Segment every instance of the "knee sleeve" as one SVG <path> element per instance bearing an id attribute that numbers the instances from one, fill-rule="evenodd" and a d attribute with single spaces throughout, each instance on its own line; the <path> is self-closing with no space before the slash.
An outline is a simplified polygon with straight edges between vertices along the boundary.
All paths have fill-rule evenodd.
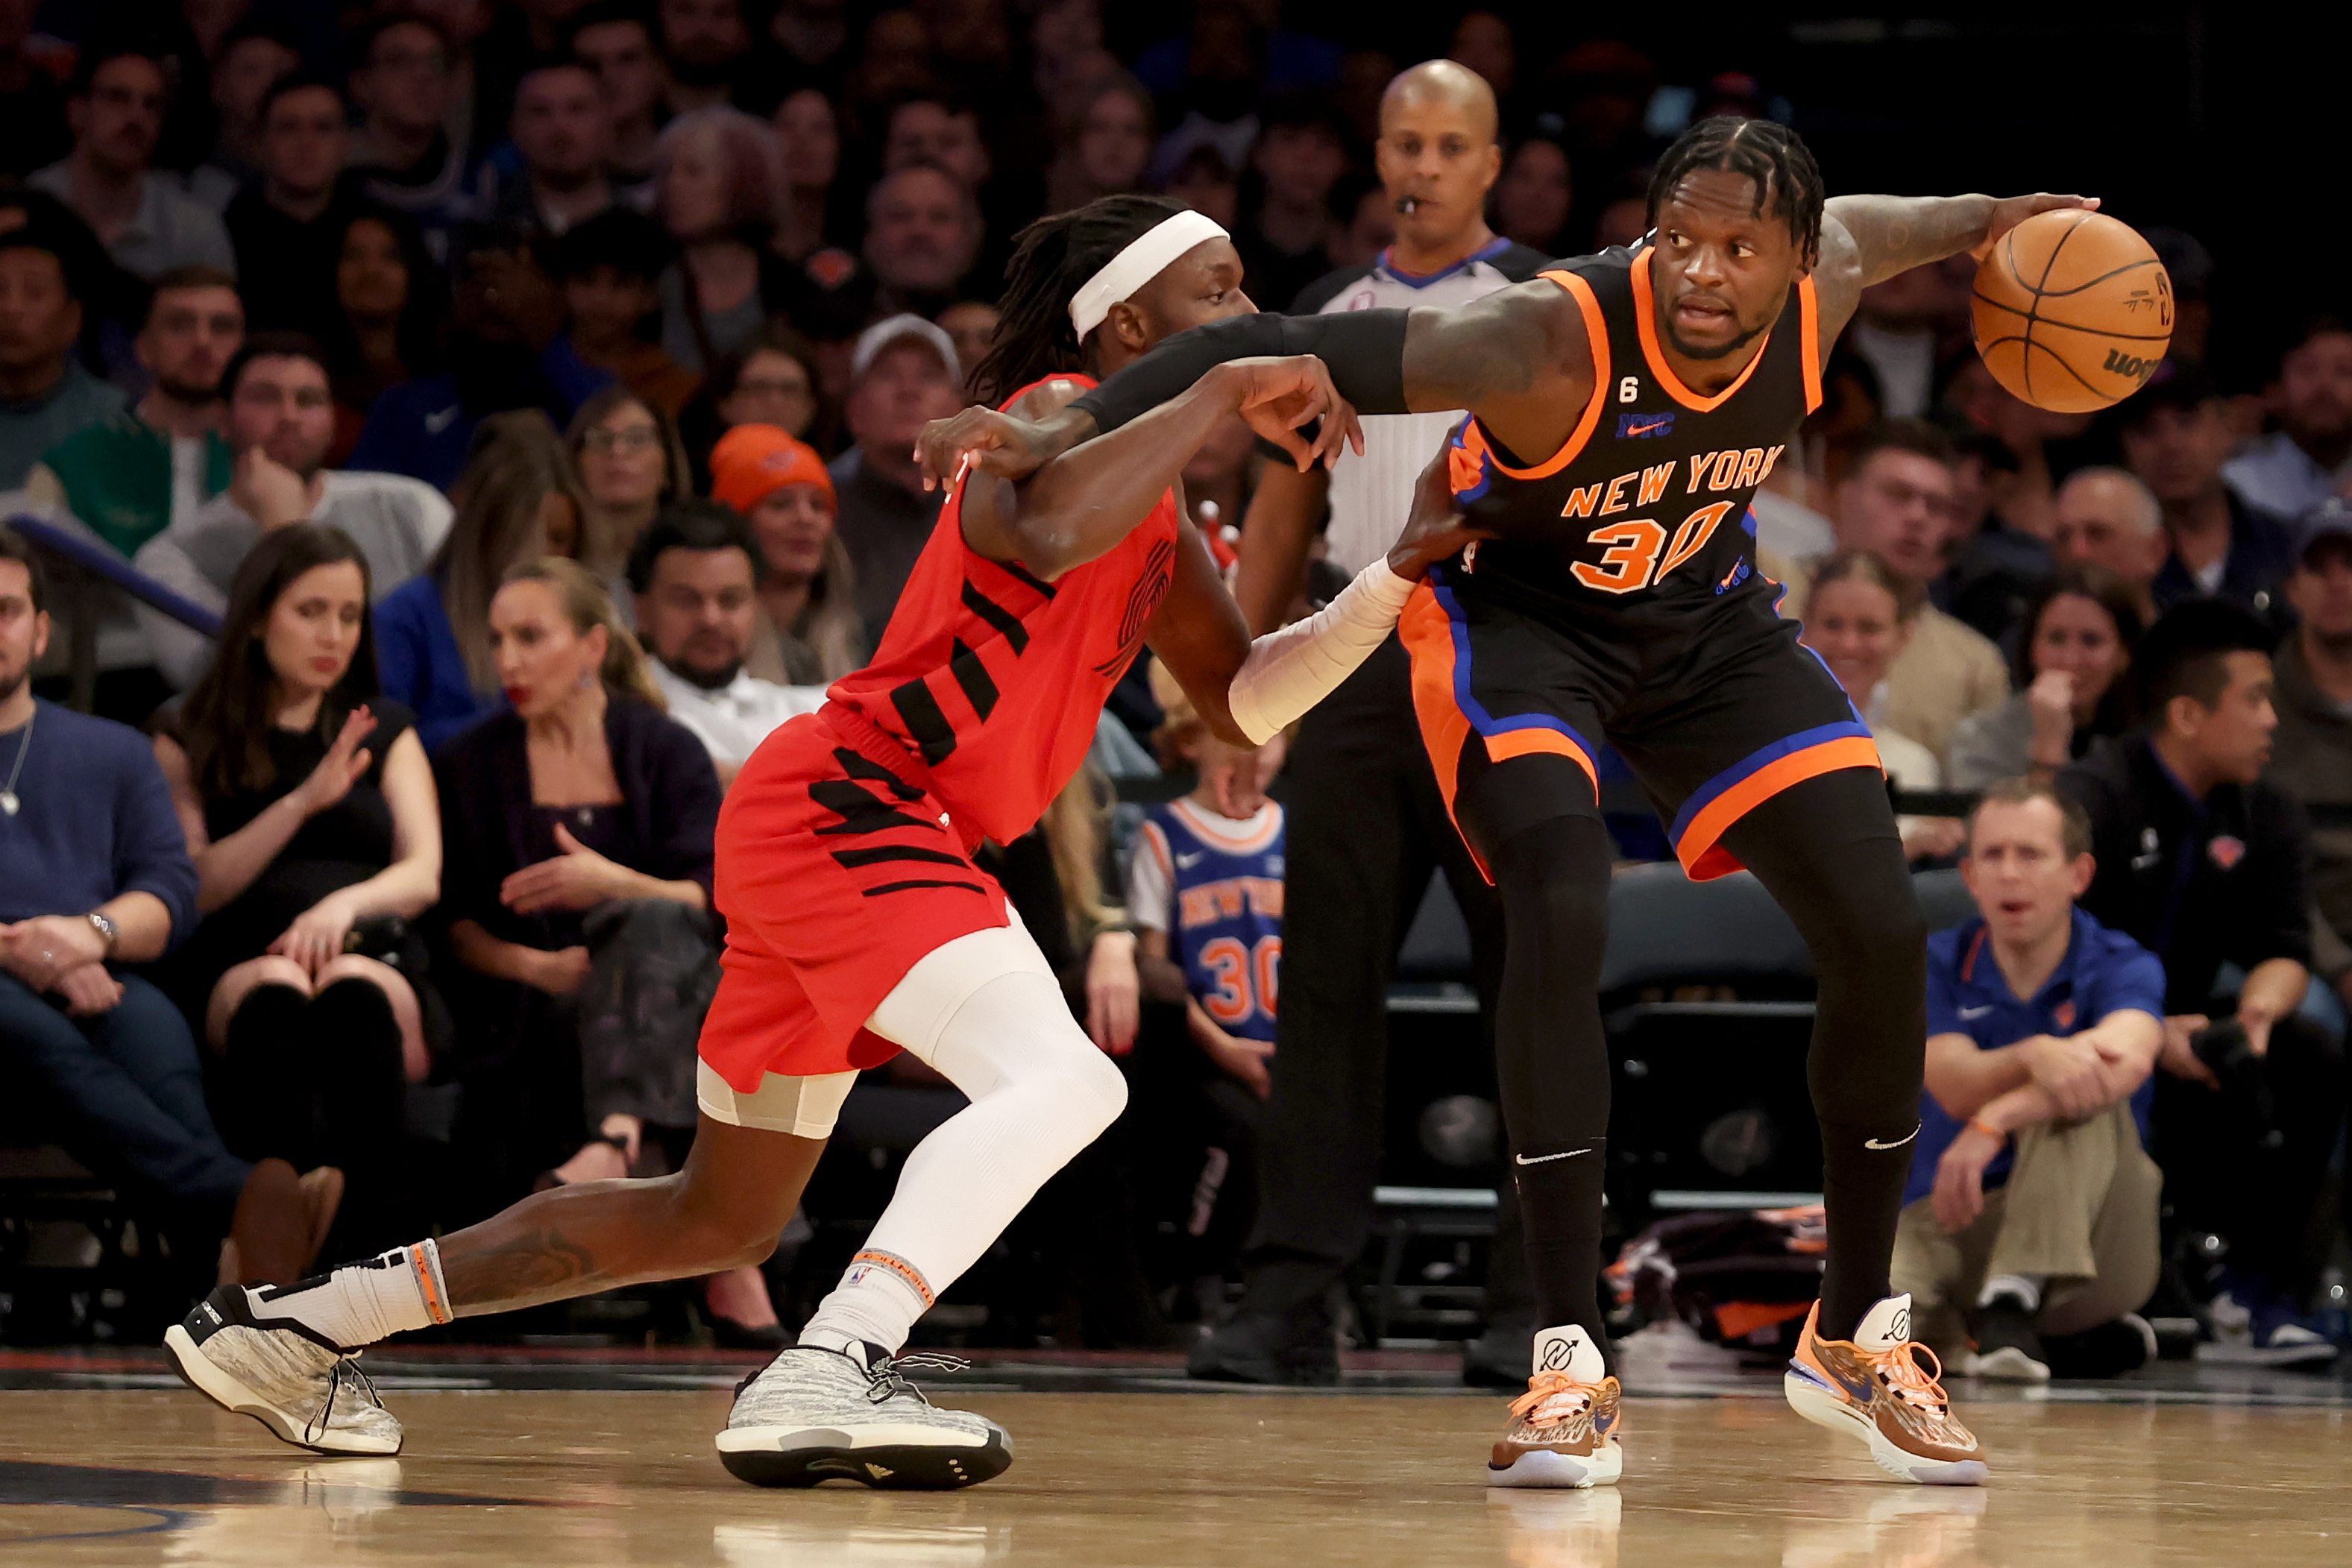
<path id="1" fill-rule="evenodd" d="M 1126 1107 L 1128 1092 L 1125 1077 L 1076 1024 L 1058 983 L 1046 976 L 1017 971 L 998 977 L 972 993 L 942 1029 L 925 1060 L 974 1100 L 1016 1092 L 1037 1103 L 1040 1133 L 1068 1130 L 1072 1152 L 1090 1143 L 1113 1123 Z"/>

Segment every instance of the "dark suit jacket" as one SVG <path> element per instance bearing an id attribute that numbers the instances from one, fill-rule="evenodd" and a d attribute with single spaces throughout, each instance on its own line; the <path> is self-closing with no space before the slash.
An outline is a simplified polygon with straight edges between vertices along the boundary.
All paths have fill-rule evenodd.
<path id="1" fill-rule="evenodd" d="M 441 917 L 450 922 L 470 918 L 503 940 L 550 949 L 572 945 L 579 916 L 518 915 L 499 903 L 499 887 L 504 877 L 554 852 L 551 833 L 532 807 L 524 721 L 510 710 L 494 715 L 449 741 L 435 761 L 442 807 L 445 858 Z M 625 860 L 631 869 L 662 880 L 694 879 L 709 893 L 713 879 L 715 828 L 723 794 L 709 754 L 692 733 L 649 706 L 616 695 L 608 705 L 605 732 L 633 851 Z"/>

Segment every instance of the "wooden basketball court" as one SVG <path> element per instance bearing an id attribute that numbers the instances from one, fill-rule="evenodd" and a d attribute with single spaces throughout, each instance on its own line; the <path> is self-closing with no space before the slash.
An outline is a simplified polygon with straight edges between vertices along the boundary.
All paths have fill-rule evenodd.
<path id="1" fill-rule="evenodd" d="M 1250 1392 L 1185 1384 L 1172 1364 L 993 1364 L 931 1385 L 940 1398 L 993 1415 L 1015 1435 L 1015 1465 L 1000 1480 L 953 1495 L 755 1490 L 728 1478 L 709 1451 L 738 1366 L 700 1362 L 520 1358 L 380 1360 L 374 1373 L 410 1436 L 401 1458 L 331 1460 L 302 1455 L 174 1385 L 155 1361 L 131 1352 L 112 1358 L 8 1355 L 0 1373 L 0 1563 L 16 1565 L 440 1563 L 639 1565 L 1111 1568 L 1510 1565 L 1518 1568 L 1771 1564 L 1790 1568 L 2261 1563 L 2274 1568 L 2352 1563 L 2352 1406 L 2338 1378 L 2272 1375 L 2222 1386 L 2189 1375 L 2002 1399 L 1958 1387 L 1997 1463 L 1992 1485 L 1970 1491 L 1904 1488 L 1781 1406 L 1775 1377 L 1748 1375 L 1630 1404 L 1628 1469 L 1622 1488 L 1586 1493 L 1497 1493 L 1480 1485 L 1483 1452 L 1502 1417 L 1500 1399 L 1452 1387 L 1437 1371 L 1359 1374 L 1336 1392 Z"/>

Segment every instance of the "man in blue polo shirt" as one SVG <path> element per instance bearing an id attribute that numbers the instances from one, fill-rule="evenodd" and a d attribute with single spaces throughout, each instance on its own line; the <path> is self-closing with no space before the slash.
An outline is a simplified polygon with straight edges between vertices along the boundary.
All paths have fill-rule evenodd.
<path id="1" fill-rule="evenodd" d="M 1919 1338 L 1940 1350 L 1974 1345 L 1958 1363 L 1969 1375 L 2029 1381 L 2111 1375 L 2141 1364 L 2153 1354 L 2153 1335 L 2135 1313 L 2158 1281 L 2160 1172 L 2144 1150 L 2152 1091 L 2149 1075 L 2163 1040 L 2165 974 L 2151 953 L 2074 906 L 2094 874 L 2088 819 L 2047 785 L 2018 780 L 1990 789 L 1973 815 L 1962 873 L 1981 914 L 1929 939 L 1926 1082 L 1921 1125 L 1893 1260 L 1894 1289 L 1913 1295 Z"/>

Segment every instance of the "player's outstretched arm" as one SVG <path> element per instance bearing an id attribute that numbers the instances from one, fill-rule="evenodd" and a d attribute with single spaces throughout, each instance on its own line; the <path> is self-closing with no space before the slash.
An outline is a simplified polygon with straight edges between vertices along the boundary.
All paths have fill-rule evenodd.
<path id="1" fill-rule="evenodd" d="M 976 551 L 993 559 L 1016 561 L 1048 580 L 1113 549 L 1148 516 L 1218 422 L 1234 413 L 1286 429 L 1321 418 L 1334 439 L 1360 438 L 1352 412 L 1337 397 L 1324 366 L 1309 357 L 1234 361 L 1215 368 L 1178 398 L 1113 434 L 1063 452 L 1018 483 L 996 471 L 1001 465 L 975 456 L 967 474 L 960 512 L 965 539 Z M 1011 414 L 975 409 L 926 429 L 920 452 L 960 439 L 999 441 L 986 451 L 1001 453 L 1029 439 L 1036 427 Z M 933 435 L 943 425 L 964 434 Z"/>
<path id="2" fill-rule="evenodd" d="M 1375 310 L 1302 317 L 1259 314 L 1232 318 L 1174 335 L 1051 418 L 1016 432 L 992 426 L 978 410 L 929 428 L 917 452 L 929 480 L 950 479 L 968 455 L 987 470 L 1015 479 L 1095 435 L 1117 431 L 1182 395 L 1214 366 L 1245 357 L 1313 355 L 1327 364 L 1339 397 L 1363 414 L 1470 409 L 1485 417 L 1499 413 L 1516 428 L 1530 414 L 1539 423 L 1569 410 L 1557 434 L 1564 434 L 1591 392 L 1590 341 L 1578 305 L 1558 286 L 1539 282 L 1519 285 L 1453 309 Z M 1341 440 L 1335 433 L 1250 417 L 1254 431 L 1289 452 L 1299 469 L 1336 459 Z"/>
<path id="3" fill-rule="evenodd" d="M 1307 620 L 1251 640 L 1239 608 L 1224 590 L 1202 541 L 1187 525 L 1172 590 L 1147 630 L 1147 641 L 1170 669 L 1214 734 L 1233 744 L 1262 746 L 1344 682 L 1389 635 L 1408 597 L 1432 564 L 1449 559 L 1485 533 L 1465 527 L 1446 481 L 1447 461 L 1443 448 L 1418 482 L 1409 522 L 1387 558 L 1368 567 L 1329 605 Z"/>
<path id="4" fill-rule="evenodd" d="M 1906 197 L 1870 194 L 1834 197 L 1826 204 L 1820 256 L 1814 272 L 1824 340 L 1833 338 L 1852 318 L 1863 288 L 1918 267 L 1968 251 L 1981 257 L 1992 243 L 2028 216 L 2048 210 L 2098 207 L 2098 199 L 2068 194 L 2039 193 L 2005 198 L 1977 194 L 1944 197 Z"/>

